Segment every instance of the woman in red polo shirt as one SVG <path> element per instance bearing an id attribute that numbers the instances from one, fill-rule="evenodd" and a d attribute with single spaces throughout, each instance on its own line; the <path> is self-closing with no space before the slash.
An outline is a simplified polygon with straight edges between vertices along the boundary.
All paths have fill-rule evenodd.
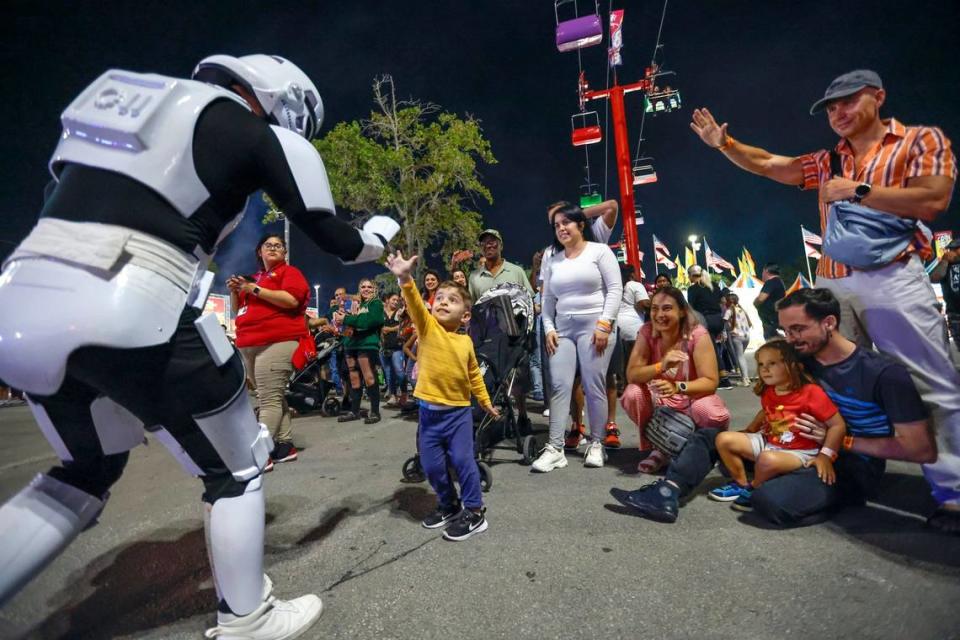
<path id="1" fill-rule="evenodd" d="M 248 377 L 255 383 L 259 402 L 259 420 L 269 428 L 275 444 L 270 463 L 297 460 L 297 451 L 292 443 L 291 414 L 285 398 L 286 384 L 292 372 L 291 358 L 300 338 L 308 335 L 304 317 L 309 295 L 309 285 L 301 272 L 296 268 L 286 264 L 286 248 L 282 236 L 266 235 L 257 244 L 256 254 L 259 271 L 253 276 L 233 276 L 227 280 L 233 308 L 237 309 L 236 326 L 236 343 L 245 360 Z"/>

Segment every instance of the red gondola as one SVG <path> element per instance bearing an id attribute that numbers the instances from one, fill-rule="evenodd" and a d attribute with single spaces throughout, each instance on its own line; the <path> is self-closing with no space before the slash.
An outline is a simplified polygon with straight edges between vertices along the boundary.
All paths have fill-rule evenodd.
<path id="1" fill-rule="evenodd" d="M 590 111 L 574 114 L 571 118 L 572 132 L 571 137 L 573 146 L 580 146 L 598 143 L 602 140 L 602 132 L 600 126 L 598 113 L 595 111 Z"/>

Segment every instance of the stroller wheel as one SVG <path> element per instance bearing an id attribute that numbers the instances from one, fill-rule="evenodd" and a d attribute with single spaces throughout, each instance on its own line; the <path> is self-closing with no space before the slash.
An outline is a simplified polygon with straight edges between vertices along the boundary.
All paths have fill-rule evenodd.
<path id="1" fill-rule="evenodd" d="M 537 442 L 536 437 L 532 435 L 528 435 L 522 439 L 522 465 L 530 465 L 536 459 L 537 453 Z"/>
<path id="2" fill-rule="evenodd" d="M 323 402 L 322 409 L 323 415 L 328 416 L 336 416 L 340 413 L 341 404 L 339 399 L 335 397 L 329 397 Z"/>
<path id="3" fill-rule="evenodd" d="M 419 457 L 417 456 L 413 456 L 405 461 L 402 468 L 402 475 L 404 480 L 411 483 L 419 483 L 425 481 L 425 475 L 420 464 Z"/>
<path id="4" fill-rule="evenodd" d="M 480 483 L 482 492 L 489 492 L 493 485 L 493 478 L 492 469 L 485 463 L 481 461 L 478 461 L 478 465 L 480 476 Z"/>

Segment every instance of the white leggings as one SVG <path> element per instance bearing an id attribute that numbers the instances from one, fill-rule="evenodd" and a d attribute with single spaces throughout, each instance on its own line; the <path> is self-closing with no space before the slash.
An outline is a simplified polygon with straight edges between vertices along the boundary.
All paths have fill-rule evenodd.
<path id="1" fill-rule="evenodd" d="M 550 358 L 550 401 L 549 442 L 556 447 L 562 448 L 569 414 L 573 383 L 579 363 L 580 374 L 592 439 L 599 442 L 604 438 L 607 415 L 606 374 L 617 338 L 616 329 L 609 337 L 608 346 L 601 355 L 597 353 L 592 341 L 599 314 L 585 315 L 557 315 L 555 322 L 558 336 L 558 348 Z"/>

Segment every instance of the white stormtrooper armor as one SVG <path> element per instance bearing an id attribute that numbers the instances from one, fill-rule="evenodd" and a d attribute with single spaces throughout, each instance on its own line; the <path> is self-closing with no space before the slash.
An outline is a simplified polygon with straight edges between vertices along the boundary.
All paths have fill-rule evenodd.
<path id="1" fill-rule="evenodd" d="M 400 228 L 394 220 L 376 215 L 360 231 L 337 219 L 323 162 L 309 141 L 323 120 L 323 106 L 315 86 L 299 68 L 280 57 L 258 56 L 212 56 L 198 64 L 194 81 L 113 69 L 105 73 L 79 95 L 62 114 L 63 133 L 49 166 L 58 184 L 46 203 L 39 223 L 4 264 L 0 286 L 0 379 L 27 392 L 31 410 L 62 462 L 0 507 L 0 606 L 93 522 L 105 503 L 110 485 L 120 477 L 130 451 L 148 430 L 173 452 L 187 470 L 204 478 L 208 545 L 220 604 L 219 626 L 207 633 L 259 638 L 280 637 L 282 628 L 308 627 L 321 613 L 319 597 L 306 596 L 277 607 L 262 569 L 264 510 L 261 473 L 273 445 L 265 428 L 256 422 L 244 389 L 242 362 L 216 324 L 198 317 L 211 278 L 204 276 L 208 257 L 239 220 L 236 214 L 248 194 L 262 188 L 285 206 L 284 213 L 322 247 L 350 263 L 377 259 Z M 253 114 L 260 112 L 226 88 L 238 86 L 257 100 L 270 124 Z M 220 148 L 233 143 L 262 145 L 240 154 Z"/>
<path id="2" fill-rule="evenodd" d="M 61 115 L 63 133 L 50 162 L 50 171 L 56 179 L 65 163 L 76 162 L 121 173 L 147 185 L 170 202 L 184 217 L 189 217 L 210 194 L 197 176 L 192 155 L 192 134 L 199 116 L 205 106 L 216 99 L 229 99 L 249 108 L 239 96 L 220 87 L 194 81 L 120 70 L 111 70 L 106 72 L 84 90 Z"/>

